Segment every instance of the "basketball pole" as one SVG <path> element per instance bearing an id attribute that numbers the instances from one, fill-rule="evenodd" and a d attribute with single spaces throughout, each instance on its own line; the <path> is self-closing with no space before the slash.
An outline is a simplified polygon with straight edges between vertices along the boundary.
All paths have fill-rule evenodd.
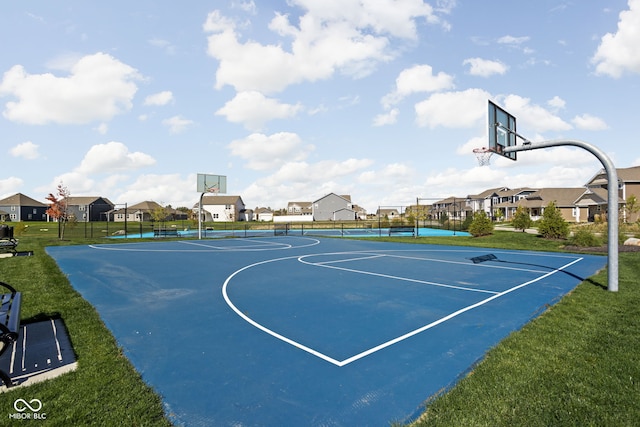
<path id="1" fill-rule="evenodd" d="M 198 218 L 198 239 L 201 240 L 202 238 L 202 201 L 205 193 L 203 192 L 200 197 L 199 199 Z"/>
<path id="2" fill-rule="evenodd" d="M 618 270 L 618 232 L 619 226 L 618 212 L 619 208 L 618 183 L 617 171 L 612 161 L 602 150 L 591 144 L 577 140 L 553 140 L 538 142 L 534 143 L 526 140 L 522 145 L 504 147 L 503 152 L 513 152 L 526 151 L 544 148 L 562 146 L 574 146 L 582 148 L 590 152 L 597 157 L 604 167 L 607 175 L 608 185 L 608 285 L 608 291 L 614 292 L 618 292 L 618 281 L 619 277 Z"/>

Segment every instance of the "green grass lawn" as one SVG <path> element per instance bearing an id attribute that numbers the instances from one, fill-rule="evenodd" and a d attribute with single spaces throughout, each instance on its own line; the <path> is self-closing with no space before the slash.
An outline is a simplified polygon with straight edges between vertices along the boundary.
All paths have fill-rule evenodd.
<path id="1" fill-rule="evenodd" d="M 415 426 L 547 426 L 551 425 L 604 426 L 640 425 L 640 312 L 640 253 L 620 253 L 619 293 L 606 292 L 606 272 L 602 271 L 579 286 L 551 309 L 497 346 L 453 389 L 431 400 L 425 413 Z M 41 400 L 47 416 L 46 425 L 58 426 L 83 425 L 169 426 L 160 398 L 142 380 L 122 353 L 92 306 L 81 298 L 44 250 L 46 246 L 65 244 L 86 244 L 105 240 L 77 238 L 61 242 L 48 232 L 30 232 L 21 237 L 19 250 L 34 250 L 34 257 L 0 258 L 0 279 L 24 292 L 22 321 L 60 315 L 66 323 L 79 363 L 76 371 L 46 382 L 0 394 L 0 421 L 15 413 L 13 403 L 17 398 Z M 497 232 L 492 236 L 480 238 L 462 237 L 395 238 L 390 240 L 417 243 L 454 244 L 513 249 L 560 251 L 564 242 L 546 240 L 530 234 L 511 232 Z"/>

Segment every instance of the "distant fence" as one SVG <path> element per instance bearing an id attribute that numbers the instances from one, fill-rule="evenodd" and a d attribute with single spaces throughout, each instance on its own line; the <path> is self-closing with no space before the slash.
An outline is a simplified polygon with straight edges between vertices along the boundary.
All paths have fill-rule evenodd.
<path id="1" fill-rule="evenodd" d="M 364 235 L 385 235 L 390 225 L 406 224 L 424 228 L 434 228 L 452 230 L 460 230 L 462 224 L 450 221 L 445 223 L 429 220 L 415 222 L 397 218 L 392 220 L 382 219 L 343 221 L 289 222 L 206 222 L 202 224 L 202 237 L 246 237 L 270 235 L 294 235 L 342 236 L 359 234 Z M 116 222 L 97 221 L 89 222 L 68 222 L 64 228 L 64 238 L 74 239 L 111 238 L 124 237 L 128 238 L 153 237 L 169 237 L 173 236 L 186 237 L 197 237 L 198 231 L 198 222 L 191 220 L 166 221 L 164 222 L 140 221 Z M 57 237 L 61 231 L 57 222 L 23 222 L 23 227 L 17 227 L 24 236 L 33 235 Z"/>

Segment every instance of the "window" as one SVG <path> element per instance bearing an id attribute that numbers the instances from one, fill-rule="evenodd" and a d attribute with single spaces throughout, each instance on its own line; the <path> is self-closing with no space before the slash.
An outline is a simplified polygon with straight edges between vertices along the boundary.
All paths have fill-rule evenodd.
<path id="1" fill-rule="evenodd" d="M 219 219 L 219 215 L 218 213 L 214 213 L 213 215 L 212 213 L 213 219 Z"/>

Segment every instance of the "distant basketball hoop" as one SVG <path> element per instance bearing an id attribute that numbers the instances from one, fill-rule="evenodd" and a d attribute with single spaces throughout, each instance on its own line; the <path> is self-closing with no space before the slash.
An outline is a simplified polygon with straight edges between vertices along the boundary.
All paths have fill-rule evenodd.
<path id="1" fill-rule="evenodd" d="M 485 166 L 490 165 L 490 159 L 493 155 L 494 151 L 489 148 L 485 147 L 480 147 L 482 148 L 477 148 L 473 149 L 473 152 L 477 159 L 478 160 L 479 166 Z"/>

